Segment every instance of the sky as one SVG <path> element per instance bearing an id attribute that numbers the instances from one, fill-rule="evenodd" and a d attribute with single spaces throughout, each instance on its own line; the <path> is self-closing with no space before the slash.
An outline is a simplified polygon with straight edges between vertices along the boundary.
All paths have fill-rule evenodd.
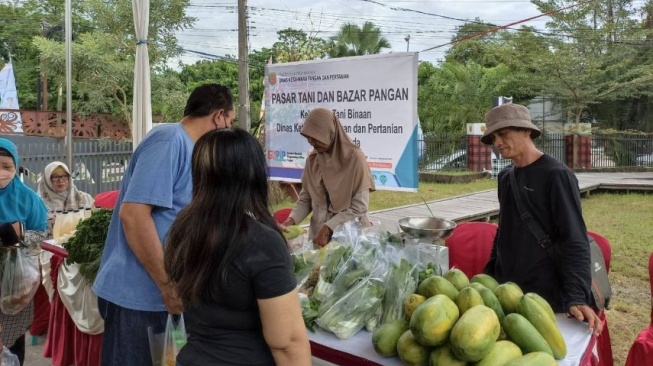
<path id="1" fill-rule="evenodd" d="M 537 8 L 526 0 L 248 0 L 250 33 L 249 37 L 250 51 L 265 47 L 270 48 L 277 39 L 276 32 L 289 27 L 305 31 L 307 34 L 326 39 L 336 34 L 342 25 L 348 22 L 361 26 L 366 21 L 371 21 L 380 28 L 392 47 L 381 52 L 419 52 L 419 60 L 436 63 L 443 58 L 447 47 L 424 51 L 430 48 L 448 43 L 458 26 L 464 24 L 464 20 L 472 20 L 478 17 L 485 22 L 504 25 L 541 14 Z M 216 56 L 237 55 L 238 35 L 237 0 L 192 0 L 186 14 L 197 19 L 193 28 L 178 32 L 179 45 L 186 51 L 179 61 L 187 65 L 206 58 L 192 51 Z M 549 17 L 544 16 L 524 24 L 543 30 Z"/>

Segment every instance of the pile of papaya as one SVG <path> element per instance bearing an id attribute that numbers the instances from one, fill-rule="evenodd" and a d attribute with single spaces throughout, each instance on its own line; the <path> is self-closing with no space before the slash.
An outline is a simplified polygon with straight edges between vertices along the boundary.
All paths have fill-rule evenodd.
<path id="1" fill-rule="evenodd" d="M 554 366 L 567 355 L 566 344 L 557 325 L 554 312 L 547 301 L 535 293 L 524 293 L 517 284 L 510 282 L 500 284 L 490 276 L 481 273 L 469 279 L 461 270 L 453 269 L 440 276 L 433 275 L 420 282 L 416 293 L 408 295 L 404 301 L 405 319 L 384 324 L 375 330 L 372 337 L 373 346 L 377 353 L 386 357 L 398 356 L 406 366 L 451 366 L 455 365 L 500 366 Z"/>

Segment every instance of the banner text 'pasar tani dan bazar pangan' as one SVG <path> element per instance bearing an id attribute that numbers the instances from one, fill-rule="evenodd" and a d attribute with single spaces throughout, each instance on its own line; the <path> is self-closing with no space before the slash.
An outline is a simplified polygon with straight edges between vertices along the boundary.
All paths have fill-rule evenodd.
<path id="1" fill-rule="evenodd" d="M 300 91 L 294 92 L 272 93 L 271 98 L 272 104 L 307 103 L 350 102 L 364 102 L 368 101 L 372 102 L 401 101 L 409 100 L 409 88 L 386 88 L 384 89 L 354 89 L 323 91 Z"/>

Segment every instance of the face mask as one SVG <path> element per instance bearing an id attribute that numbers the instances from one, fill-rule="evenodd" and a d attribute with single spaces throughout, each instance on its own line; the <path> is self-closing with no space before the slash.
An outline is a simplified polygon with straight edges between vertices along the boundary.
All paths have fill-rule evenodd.
<path id="1" fill-rule="evenodd" d="M 5 188 L 14 177 L 16 173 L 15 171 L 0 170 L 0 188 Z"/>

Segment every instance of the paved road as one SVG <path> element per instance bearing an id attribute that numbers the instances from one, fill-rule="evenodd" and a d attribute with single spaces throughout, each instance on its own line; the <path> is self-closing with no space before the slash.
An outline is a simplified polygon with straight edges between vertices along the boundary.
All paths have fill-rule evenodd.
<path id="1" fill-rule="evenodd" d="M 31 336 L 27 333 L 26 340 L 26 353 L 24 365 L 27 366 L 51 366 L 50 360 L 43 357 L 43 349 L 45 340 L 45 336 L 38 338 L 38 344 L 34 345 L 31 344 Z"/>

